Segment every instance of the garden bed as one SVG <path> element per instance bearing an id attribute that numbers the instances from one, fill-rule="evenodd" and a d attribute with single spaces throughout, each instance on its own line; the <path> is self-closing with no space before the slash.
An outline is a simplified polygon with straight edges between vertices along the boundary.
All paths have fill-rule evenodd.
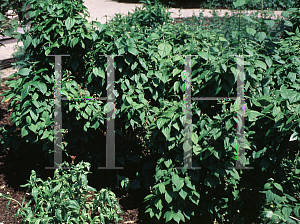
<path id="1" fill-rule="evenodd" d="M 27 203 L 31 197 L 25 189 L 20 187 L 20 185 L 25 184 L 29 178 L 31 170 L 35 170 L 38 177 L 45 179 L 48 177 L 53 177 L 53 170 L 45 170 L 45 167 L 50 166 L 49 162 L 42 156 L 30 154 L 26 155 L 20 160 L 16 160 L 11 150 L 4 151 L 1 144 L 0 167 L 1 171 L 0 180 L 0 193 L 7 194 L 19 201 L 21 201 L 25 195 Z M 124 213 L 120 215 L 124 220 L 118 223 L 164 223 L 164 219 L 160 222 L 154 220 L 156 218 L 150 219 L 148 214 L 145 214 L 145 210 L 143 206 L 143 199 L 149 192 L 143 187 L 140 188 L 134 191 L 130 190 L 129 191 L 123 190 L 117 187 L 115 182 L 111 181 L 111 173 L 104 171 L 97 174 L 90 174 L 89 179 L 89 185 L 99 190 L 106 187 L 110 188 L 117 195 L 121 208 Z M 7 200 L 0 198 L 0 222 L 9 223 L 20 223 L 20 218 L 15 222 L 13 218 L 19 206 L 13 201 L 10 205 L 10 211 L 9 215 L 6 208 Z M 250 203 L 251 205 L 248 210 L 252 217 L 248 221 L 254 224 L 258 215 L 256 206 L 257 202 L 264 203 L 264 197 L 258 192 L 253 192 L 244 199 Z M 12 126 L 12 122 L 10 120 L 11 112 L 7 112 L 11 99 L 1 103 L 0 110 L 0 125 Z M 203 26 L 219 26 L 225 18 L 219 19 L 218 24 L 213 23 L 213 19 L 207 18 L 206 22 L 212 22 L 212 24 L 207 23 Z M 2 81 L 0 94 L 9 89 L 9 87 L 3 83 L 9 79 L 3 79 Z M 183 19 L 175 19 L 175 23 L 183 22 Z M 192 22 L 192 18 L 185 18 L 184 21 Z M 30 152 L 40 151 L 42 150 L 32 148 Z M 193 220 L 199 220 L 199 217 L 195 216 Z M 209 221 L 213 224 L 213 219 Z M 16 79 L 19 77 L 15 77 L 11 79 Z M 4 98 L 0 97 L 0 101 Z M 89 199 L 92 200 L 93 196 Z"/>

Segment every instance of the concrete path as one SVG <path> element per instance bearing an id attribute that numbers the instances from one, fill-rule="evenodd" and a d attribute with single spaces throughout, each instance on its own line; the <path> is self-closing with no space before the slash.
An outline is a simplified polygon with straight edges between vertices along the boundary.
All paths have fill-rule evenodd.
<path id="1" fill-rule="evenodd" d="M 128 11 L 129 12 L 133 13 L 136 6 L 137 7 L 142 8 L 143 4 L 137 3 L 122 3 L 115 0 L 86 0 L 84 4 L 87 7 L 90 14 L 88 21 L 96 20 L 102 23 L 106 23 L 106 19 L 105 15 L 107 15 L 107 21 L 109 21 L 115 14 L 119 13 L 123 14 L 128 15 Z M 202 11 L 204 17 L 212 17 L 212 10 L 208 9 L 202 9 L 198 8 L 190 9 L 183 9 L 179 12 L 180 8 L 170 8 L 168 12 L 172 12 L 171 15 L 172 18 L 187 17 L 192 17 L 194 13 L 197 18 Z M 232 11 L 226 10 L 215 10 L 219 16 L 225 16 L 225 13 L 228 12 L 230 16 Z M 250 14 L 256 12 L 252 10 L 247 10 L 249 11 L 245 11 L 245 14 L 249 15 Z M 274 13 L 276 18 L 276 16 L 280 16 L 282 11 L 275 11 Z M 261 17 L 259 13 L 258 17 Z"/>
<path id="2" fill-rule="evenodd" d="M 103 24 L 109 21 L 114 16 L 119 13 L 123 16 L 128 14 L 128 12 L 134 13 L 136 7 L 137 7 L 142 9 L 143 3 L 126 3 L 118 2 L 115 0 L 87 0 L 83 3 L 87 8 L 91 16 L 88 19 L 89 22 L 95 20 Z M 171 15 L 172 18 L 187 17 L 191 17 L 194 15 L 198 17 L 202 11 L 204 17 L 212 17 L 212 10 L 208 9 L 202 9 L 198 8 L 192 9 L 184 9 L 180 10 L 179 8 L 170 8 L 168 12 L 172 12 Z M 10 44 L 6 44 L 6 47 L 0 47 L 0 60 L 6 59 L 12 57 L 12 53 L 14 52 L 14 47 L 17 43 L 12 43 Z M 17 70 L 10 69 L 4 69 L 0 71 L 2 77 L 8 77 Z M 232 15 L 232 12 L 228 10 L 215 10 L 219 16 L 224 16 L 227 11 L 229 15 Z M 276 18 L 280 17 L 282 11 L 274 11 L 275 17 Z M 250 10 L 243 12 L 247 15 L 254 13 L 255 12 Z M 19 42 L 18 46 L 22 46 L 22 42 Z M 261 17 L 259 13 L 258 17 Z"/>

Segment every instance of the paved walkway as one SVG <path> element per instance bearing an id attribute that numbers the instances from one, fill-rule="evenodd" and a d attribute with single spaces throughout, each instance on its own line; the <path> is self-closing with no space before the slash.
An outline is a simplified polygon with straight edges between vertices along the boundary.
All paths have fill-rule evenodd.
<path id="1" fill-rule="evenodd" d="M 128 12 L 134 13 L 136 7 L 142 8 L 143 4 L 141 3 L 122 3 L 115 0 L 86 0 L 84 4 L 87 8 L 90 14 L 88 21 L 97 20 L 103 24 L 109 21 L 114 16 L 119 13 L 123 16 L 128 14 Z M 171 13 L 171 18 L 187 17 L 191 17 L 194 15 L 198 17 L 201 11 L 204 17 L 212 17 L 212 10 L 206 9 L 194 8 L 196 9 L 183 9 L 179 12 L 180 8 L 172 8 L 168 11 L 173 13 Z M 6 44 L 6 47 L 0 47 L 0 60 L 6 59 L 12 57 L 16 43 L 12 43 L 10 44 Z M 1 70 L 1 77 L 8 77 L 17 70 L 5 69 Z M 215 10 L 219 16 L 224 16 L 227 11 L 229 15 L 233 14 L 228 10 Z M 275 17 L 274 18 L 280 17 L 282 11 L 274 11 Z M 248 15 L 255 12 L 250 10 L 244 13 Z M 22 46 L 22 42 L 19 42 L 18 46 Z M 259 13 L 258 17 L 261 17 Z"/>
<path id="2" fill-rule="evenodd" d="M 119 13 L 123 14 L 128 15 L 128 11 L 129 12 L 133 13 L 136 6 L 137 7 L 142 8 L 143 4 L 137 3 L 122 3 L 115 0 L 86 0 L 84 4 L 88 9 L 90 16 L 89 21 L 96 20 L 102 23 L 106 23 L 106 19 L 105 15 L 107 15 L 108 22 L 112 16 L 113 18 L 115 14 Z M 172 12 L 171 15 L 172 18 L 187 17 L 192 17 L 195 12 L 195 16 L 199 16 L 200 12 L 203 12 L 203 17 L 212 17 L 212 10 L 208 9 L 202 9 L 198 8 L 190 9 L 183 9 L 179 12 L 180 8 L 170 8 L 168 12 Z M 225 16 L 225 13 L 228 12 L 230 16 L 232 11 L 226 10 L 215 10 L 219 16 Z M 275 16 L 280 16 L 282 11 L 274 11 Z M 253 10 L 248 10 L 245 14 L 250 14 L 254 12 Z M 258 17 L 262 17 L 259 14 Z"/>

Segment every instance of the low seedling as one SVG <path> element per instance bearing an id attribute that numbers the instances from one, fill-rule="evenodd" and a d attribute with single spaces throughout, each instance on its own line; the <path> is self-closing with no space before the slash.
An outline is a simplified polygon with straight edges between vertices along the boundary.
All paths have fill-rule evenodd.
<path id="1" fill-rule="evenodd" d="M 24 197 L 22 204 L 6 195 L 0 193 L 0 196 L 9 200 L 7 207 L 7 211 L 11 201 L 14 200 L 22 207 L 18 209 L 15 219 L 21 215 L 23 223 L 101 223 L 105 224 L 122 220 L 118 214 L 123 212 L 120 209 L 117 199 L 114 193 L 107 189 L 102 189 L 97 193 L 94 194 L 94 200 L 91 202 L 86 202 L 86 198 L 93 196 L 86 193 L 95 192 L 96 189 L 88 185 L 87 174 L 92 172 L 83 171 L 86 167 L 90 171 L 90 164 L 86 162 L 82 162 L 74 166 L 72 165 L 70 171 L 62 170 L 62 166 L 70 167 L 68 163 L 64 162 L 59 168 L 55 170 L 53 180 L 49 177 L 45 182 L 40 178 L 36 178 L 36 172 L 32 170 L 29 183 L 20 186 L 23 187 L 29 186 L 28 187 L 33 197 L 24 207 L 25 197 Z"/>

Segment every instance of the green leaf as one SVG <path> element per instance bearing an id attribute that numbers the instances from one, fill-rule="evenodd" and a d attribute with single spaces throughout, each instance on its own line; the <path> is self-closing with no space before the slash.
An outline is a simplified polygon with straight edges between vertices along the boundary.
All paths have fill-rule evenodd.
<path id="1" fill-rule="evenodd" d="M 33 196 L 36 203 L 37 203 L 38 191 L 39 190 L 35 187 L 33 187 L 32 192 L 32 196 Z"/>
<path id="2" fill-rule="evenodd" d="M 168 204 L 172 201 L 172 197 L 166 190 L 165 195 L 165 200 L 166 200 Z"/>
<path id="3" fill-rule="evenodd" d="M 221 64 L 222 67 L 225 72 L 227 71 L 227 66 L 225 64 Z"/>
<path id="4" fill-rule="evenodd" d="M 258 32 L 256 35 L 256 39 L 260 42 L 262 42 L 266 37 L 266 33 L 264 32 Z"/>
<path id="5" fill-rule="evenodd" d="M 24 76 L 28 76 L 31 70 L 31 69 L 26 68 L 22 68 L 18 73 L 19 75 Z"/>
<path id="6" fill-rule="evenodd" d="M 180 217 L 178 213 L 173 213 L 173 218 L 178 224 L 180 221 Z"/>
<path id="7" fill-rule="evenodd" d="M 128 52 L 136 56 L 138 55 L 138 50 L 134 47 L 128 47 Z"/>
<path id="8" fill-rule="evenodd" d="M 270 189 L 271 188 L 271 184 L 269 183 L 265 183 L 264 188 L 265 189 Z"/>
<path id="9" fill-rule="evenodd" d="M 258 22 L 251 19 L 251 17 L 244 15 L 242 15 L 242 17 L 250 22 L 254 23 L 258 23 Z"/>
<path id="10" fill-rule="evenodd" d="M 34 110 L 30 110 L 30 114 L 32 119 L 36 122 L 38 118 L 39 115 L 37 113 L 35 108 Z"/>
<path id="11" fill-rule="evenodd" d="M 291 104 L 299 101 L 300 99 L 300 93 L 297 93 L 296 91 L 289 89 L 285 89 L 282 85 L 280 89 L 282 91 L 280 92 L 281 96 L 285 99 L 288 99 Z"/>
<path id="12" fill-rule="evenodd" d="M 290 137 L 289 141 L 294 141 L 298 139 L 298 135 L 300 135 L 296 132 L 294 132 Z M 296 170 L 297 172 L 297 169 Z M 297 173 L 296 172 L 296 174 L 297 174 Z"/>
<path id="13" fill-rule="evenodd" d="M 45 55 L 48 56 L 51 52 L 50 48 L 49 50 L 48 48 L 45 52 Z"/>
<path id="14" fill-rule="evenodd" d="M 255 60 L 254 63 L 255 63 L 255 67 L 259 67 L 265 70 L 267 69 L 267 68 L 266 64 L 262 61 L 258 60 Z"/>
<path id="15" fill-rule="evenodd" d="M 79 39 L 80 38 L 76 37 L 72 39 L 71 40 L 71 47 L 74 48 L 79 41 Z"/>
<path id="16" fill-rule="evenodd" d="M 230 120 L 225 121 L 225 127 L 228 132 L 233 125 L 232 120 L 232 119 L 228 119 Z"/>
<path id="17" fill-rule="evenodd" d="M 158 185 L 160 193 L 162 194 L 166 192 L 165 186 L 164 183 L 159 183 Z"/>
<path id="18" fill-rule="evenodd" d="M 273 63 L 270 57 L 266 56 L 268 57 L 265 57 L 265 61 L 269 68 L 271 67 Z"/>
<path id="19" fill-rule="evenodd" d="M 45 139 L 48 138 L 48 137 L 50 133 L 49 131 L 45 131 L 44 133 L 43 131 L 43 134 L 41 138 L 41 139 Z"/>
<path id="20" fill-rule="evenodd" d="M 166 222 L 170 221 L 172 218 L 173 211 L 168 211 L 164 214 L 164 218 L 166 219 Z"/>
<path id="21" fill-rule="evenodd" d="M 276 23 L 272 20 L 264 20 L 265 25 L 266 24 L 271 28 L 273 28 L 275 24 Z"/>
<path id="22" fill-rule="evenodd" d="M 235 77 L 239 76 L 238 75 L 238 72 L 236 68 L 234 67 L 232 67 L 230 68 Z"/>
<path id="23" fill-rule="evenodd" d="M 176 123 L 172 125 L 174 126 L 173 127 L 177 130 L 179 131 L 180 129 L 177 123 Z"/>
<path id="24" fill-rule="evenodd" d="M 192 142 L 196 145 L 198 142 L 198 136 L 194 131 L 192 134 Z"/>
<path id="25" fill-rule="evenodd" d="M 181 189 L 179 193 L 179 194 L 182 198 L 184 201 L 185 199 L 188 194 L 187 192 L 182 189 Z"/>
<path id="26" fill-rule="evenodd" d="M 76 202 L 78 201 L 73 200 L 69 200 L 69 203 L 68 208 L 79 209 L 80 209 L 80 207 L 78 203 Z"/>
<path id="27" fill-rule="evenodd" d="M 267 197 L 268 202 L 269 202 L 273 201 L 275 197 L 274 193 L 270 190 L 268 190 L 266 195 Z"/>
<path id="28" fill-rule="evenodd" d="M 44 94 L 46 93 L 47 89 L 47 85 L 44 83 L 37 81 L 35 81 L 31 84 L 34 86 L 38 89 Z"/>
<path id="29" fill-rule="evenodd" d="M 175 186 L 177 191 L 181 189 L 184 185 L 184 181 L 182 180 L 181 179 L 177 174 L 173 174 L 172 177 L 172 181 Z"/>
<path id="30" fill-rule="evenodd" d="M 201 57 L 207 61 L 209 57 L 209 54 L 208 53 L 203 51 L 199 51 L 198 53 L 200 56 Z"/>
<path id="31" fill-rule="evenodd" d="M 246 28 L 246 32 L 253 36 L 256 34 L 256 30 L 252 28 Z"/>
<path id="32" fill-rule="evenodd" d="M 31 124 L 31 120 L 30 116 L 26 116 L 26 121 L 29 126 Z"/>
<path id="33" fill-rule="evenodd" d="M 168 140 L 170 137 L 170 128 L 168 127 L 163 127 L 162 132 L 166 138 Z"/>
<path id="34" fill-rule="evenodd" d="M 39 95 L 36 93 L 34 93 L 32 97 L 35 102 L 37 100 Z"/>
<path id="35" fill-rule="evenodd" d="M 185 177 L 185 182 L 187 187 L 193 190 L 195 190 L 195 185 L 192 185 L 192 183 L 189 177 Z"/>
<path id="36" fill-rule="evenodd" d="M 281 111 L 281 110 L 279 106 L 274 106 L 273 108 L 272 115 L 275 117 L 282 112 Z"/>
<path id="37" fill-rule="evenodd" d="M 1 13 L 0 14 L 0 22 L 5 21 L 6 20 L 5 16 Z"/>
<path id="38" fill-rule="evenodd" d="M 258 116 L 261 116 L 262 114 L 260 112 L 252 110 L 248 110 L 246 113 L 246 117 L 249 117 L 249 121 L 256 121 Z"/>
<path id="39" fill-rule="evenodd" d="M 163 127 L 164 123 L 165 125 L 166 119 L 162 118 L 159 118 L 157 121 L 157 125 L 158 129 L 162 129 L 160 128 Z"/>
<path id="40" fill-rule="evenodd" d="M 227 42 L 227 40 L 225 38 L 221 37 L 219 37 L 219 40 L 222 41 Z"/>
<path id="41" fill-rule="evenodd" d="M 26 39 L 24 40 L 23 41 L 25 51 L 27 48 L 28 48 L 32 41 L 32 39 L 30 35 L 26 35 Z"/>
<path id="42" fill-rule="evenodd" d="M 169 168 L 172 163 L 172 160 L 170 159 L 166 161 L 164 161 L 165 166 L 168 168 Z"/>
<path id="43" fill-rule="evenodd" d="M 238 0 L 235 2 L 233 2 L 234 5 L 237 9 L 237 7 L 242 6 L 248 2 L 249 1 L 242 0 Z"/>
<path id="44" fill-rule="evenodd" d="M 21 93 L 21 100 L 22 100 L 28 95 L 30 88 L 30 86 L 27 86 Z"/>
<path id="45" fill-rule="evenodd" d="M 285 17 L 286 19 L 290 14 L 292 12 L 287 11 L 283 11 L 281 14 L 281 16 Z"/>
<path id="46" fill-rule="evenodd" d="M 292 208 L 288 207 L 283 207 L 282 210 L 282 214 L 283 214 L 285 219 L 288 219 L 291 214 L 292 210 Z"/>
<path id="47" fill-rule="evenodd" d="M 174 89 L 175 93 L 179 93 L 179 81 L 176 81 L 174 84 Z"/>
<path id="48" fill-rule="evenodd" d="M 162 43 L 158 45 L 158 52 L 162 58 L 163 58 L 168 55 L 169 55 L 172 49 L 172 46 L 168 43 Z"/>
<path id="49" fill-rule="evenodd" d="M 62 184 L 63 183 L 59 183 L 59 184 L 55 186 L 52 190 L 52 194 L 56 192 L 61 188 Z"/>
<path id="50" fill-rule="evenodd" d="M 297 217 L 300 217 L 300 211 L 299 213 L 300 209 L 300 206 L 296 206 L 295 208 L 294 206 L 294 212 Z"/>
<path id="51" fill-rule="evenodd" d="M 65 23 L 67 30 L 70 30 L 74 25 L 76 21 L 74 18 L 72 18 L 68 17 L 65 21 Z"/>
<path id="52" fill-rule="evenodd" d="M 99 69 L 95 67 L 94 69 L 93 67 L 93 72 L 96 77 L 98 76 L 104 79 L 105 79 L 105 73 L 101 68 Z"/>
<path id="53" fill-rule="evenodd" d="M 25 136 L 28 135 L 28 131 L 27 131 L 26 127 L 22 127 L 21 130 L 21 134 L 23 138 Z"/>
<path id="54" fill-rule="evenodd" d="M 276 188 L 282 192 L 283 192 L 283 189 L 281 185 L 277 183 L 274 183 L 274 185 Z"/>
<path id="55" fill-rule="evenodd" d="M 173 77 L 174 77 L 181 72 L 183 71 L 181 70 L 180 70 L 176 68 L 172 70 L 174 71 L 171 73 L 173 73 Z"/>
<path id="56" fill-rule="evenodd" d="M 284 21 L 284 25 L 286 26 L 293 27 L 293 24 L 289 21 Z"/>

